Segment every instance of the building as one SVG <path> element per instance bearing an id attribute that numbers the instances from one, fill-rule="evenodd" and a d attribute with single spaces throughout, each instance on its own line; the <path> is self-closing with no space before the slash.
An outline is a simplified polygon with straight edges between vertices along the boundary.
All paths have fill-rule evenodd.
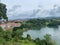
<path id="1" fill-rule="evenodd" d="M 17 21 L 13 22 L 8 21 L 7 23 L 0 23 L 0 27 L 1 27 L 5 30 L 9 30 L 15 28 L 13 27 L 17 27 L 21 26 L 20 22 L 15 22 Z"/>

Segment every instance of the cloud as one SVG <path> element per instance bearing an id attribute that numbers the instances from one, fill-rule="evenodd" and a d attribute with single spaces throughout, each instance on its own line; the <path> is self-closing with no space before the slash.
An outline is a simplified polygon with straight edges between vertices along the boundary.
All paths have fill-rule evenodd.
<path id="1" fill-rule="evenodd" d="M 56 6 L 56 8 L 54 8 L 51 10 L 50 11 L 50 15 L 54 17 L 60 17 L 60 6 Z"/>
<path id="2" fill-rule="evenodd" d="M 19 8 L 21 8 L 21 5 L 14 5 L 10 10 L 9 8 L 8 12 L 13 12 L 17 10 Z"/>
<path id="3" fill-rule="evenodd" d="M 20 13 L 15 12 L 7 14 L 9 15 L 9 19 L 21 19 L 32 18 L 39 18 L 43 17 L 41 18 L 50 17 L 60 17 L 60 6 L 55 5 L 54 7 L 53 5 L 53 9 L 48 10 L 44 10 L 41 8 L 42 9 L 37 8 L 39 9 L 33 9 L 29 11 L 27 11 Z M 20 6 L 16 6 L 17 9 L 21 7 Z M 14 5 L 14 7 L 15 7 L 15 6 Z M 12 18 L 10 18 L 10 17 L 11 17 Z"/>

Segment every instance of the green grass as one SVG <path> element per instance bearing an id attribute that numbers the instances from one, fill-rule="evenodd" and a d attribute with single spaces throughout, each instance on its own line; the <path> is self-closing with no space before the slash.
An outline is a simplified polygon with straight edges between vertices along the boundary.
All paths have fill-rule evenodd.
<path id="1" fill-rule="evenodd" d="M 24 40 L 22 40 L 21 43 L 21 45 L 38 45 L 32 41 Z"/>
<path id="2" fill-rule="evenodd" d="M 12 41 L 8 41 L 0 43 L 0 45 L 37 45 L 35 42 L 27 40 L 19 40 L 18 42 Z"/>

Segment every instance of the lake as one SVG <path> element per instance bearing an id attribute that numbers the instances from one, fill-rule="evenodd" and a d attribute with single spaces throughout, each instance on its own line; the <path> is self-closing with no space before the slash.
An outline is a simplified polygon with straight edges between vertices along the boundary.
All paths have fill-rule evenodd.
<path id="1" fill-rule="evenodd" d="M 32 39 L 38 38 L 43 39 L 44 37 L 44 35 L 49 34 L 51 34 L 51 36 L 55 41 L 56 39 L 57 45 L 60 45 L 60 26 L 57 27 L 59 28 L 52 28 L 46 27 L 42 28 L 39 30 L 30 30 L 26 31 L 23 33 L 23 37 L 26 37 L 28 33 L 30 35 Z"/>

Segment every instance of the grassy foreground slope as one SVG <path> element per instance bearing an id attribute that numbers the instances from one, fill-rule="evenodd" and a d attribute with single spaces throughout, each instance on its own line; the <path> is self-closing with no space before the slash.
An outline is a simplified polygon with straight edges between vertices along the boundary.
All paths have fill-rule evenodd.
<path id="1" fill-rule="evenodd" d="M 52 38 L 51 40 L 51 35 L 47 34 L 43 37 L 45 38 L 43 39 L 36 38 L 35 40 L 31 39 L 31 37 L 28 33 L 26 38 L 22 37 L 23 33 L 25 30 L 21 29 L 20 29 L 13 31 L 9 30 L 3 31 L 3 30 L 0 26 L 0 45 L 56 45 L 56 44 L 53 40 Z"/>

